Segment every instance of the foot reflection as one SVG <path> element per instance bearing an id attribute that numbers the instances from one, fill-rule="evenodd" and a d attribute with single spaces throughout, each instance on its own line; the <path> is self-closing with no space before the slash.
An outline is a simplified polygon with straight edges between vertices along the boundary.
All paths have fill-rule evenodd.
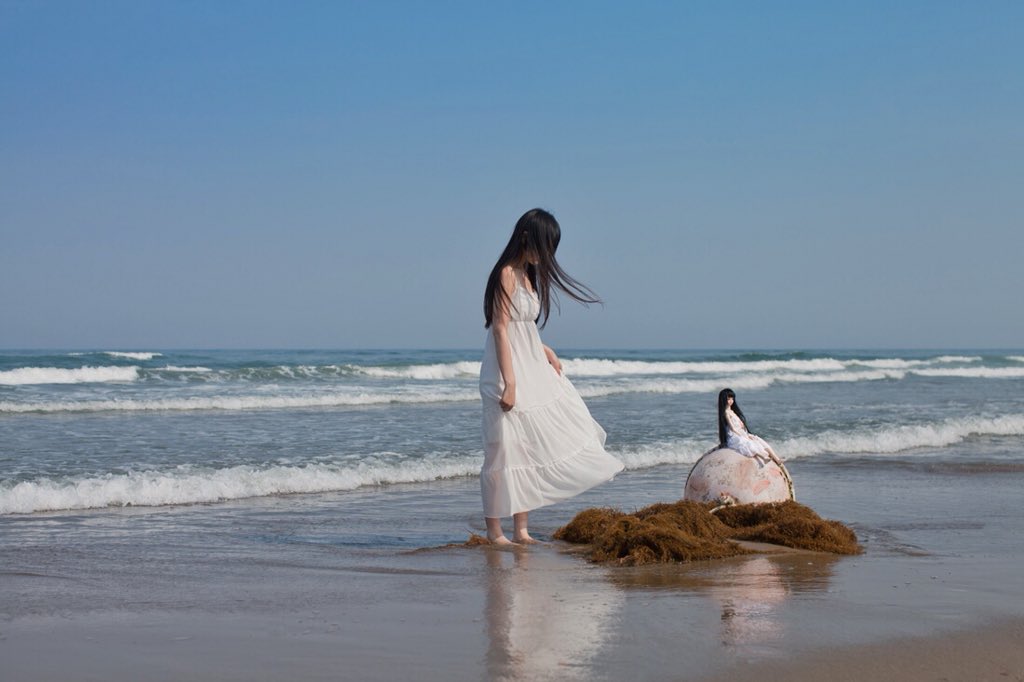
<path id="1" fill-rule="evenodd" d="M 489 645 L 487 655 L 488 679 L 542 680 L 547 679 L 585 679 L 593 677 L 593 658 L 602 648 L 611 631 L 610 622 L 621 609 L 623 596 L 619 590 L 589 576 L 580 576 L 578 560 L 544 548 L 511 550 L 487 549 L 486 593 L 485 614 Z"/>

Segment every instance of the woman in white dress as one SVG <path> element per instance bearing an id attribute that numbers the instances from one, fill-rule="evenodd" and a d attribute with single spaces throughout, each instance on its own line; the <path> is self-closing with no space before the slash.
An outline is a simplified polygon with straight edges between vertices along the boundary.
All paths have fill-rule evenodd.
<path id="1" fill-rule="evenodd" d="M 624 466 L 604 450 L 605 432 L 592 417 L 575 388 L 563 374 L 558 356 L 540 341 L 537 322 L 543 327 L 549 316 L 553 288 L 584 304 L 600 301 L 594 292 L 568 275 L 554 258 L 560 239 L 560 226 L 551 214 L 541 209 L 532 209 L 519 218 L 509 242 L 490 274 L 484 296 L 485 327 L 488 331 L 480 377 L 480 389 L 483 405 L 484 460 L 481 473 L 481 490 L 488 540 L 496 544 L 510 544 L 502 532 L 501 517 L 513 516 L 515 543 L 534 543 L 528 532 L 528 511 L 569 498 L 612 478 Z"/>
<path id="2" fill-rule="evenodd" d="M 720 447 L 731 449 L 744 456 L 755 458 L 762 466 L 768 458 L 777 463 L 781 461 L 767 442 L 760 437 L 749 432 L 747 426 L 745 416 L 735 400 L 735 394 L 732 389 L 726 388 L 719 393 L 718 402 L 718 414 Z"/>

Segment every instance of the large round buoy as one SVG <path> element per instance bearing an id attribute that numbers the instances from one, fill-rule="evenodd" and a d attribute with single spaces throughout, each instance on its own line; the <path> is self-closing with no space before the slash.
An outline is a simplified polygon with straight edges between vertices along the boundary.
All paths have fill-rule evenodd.
<path id="1" fill-rule="evenodd" d="M 747 457 L 727 448 L 718 448 L 705 453 L 692 467 L 685 484 L 683 500 L 703 502 L 718 501 L 742 504 L 776 502 L 795 500 L 792 481 L 784 465 L 769 461 L 762 463 L 752 457 Z"/>

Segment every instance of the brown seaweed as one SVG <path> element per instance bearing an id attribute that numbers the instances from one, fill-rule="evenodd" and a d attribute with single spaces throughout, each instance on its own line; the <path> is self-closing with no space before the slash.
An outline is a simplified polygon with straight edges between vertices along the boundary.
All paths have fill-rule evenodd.
<path id="1" fill-rule="evenodd" d="M 680 501 L 673 503 L 656 503 L 630 514 L 611 508 L 593 508 L 582 511 L 568 524 L 555 532 L 554 537 L 570 543 L 588 545 L 587 553 L 593 561 L 633 565 L 680 562 L 721 558 L 750 553 L 735 542 L 741 540 L 775 544 L 793 548 L 840 554 L 859 554 L 862 550 L 853 531 L 839 522 L 822 519 L 809 507 L 790 501 L 780 503 L 741 505 L 722 508 L 715 514 L 709 513 L 714 504 Z"/>
<path id="2" fill-rule="evenodd" d="M 626 516 L 618 520 L 597 539 L 591 552 L 591 558 L 597 562 L 612 561 L 625 565 L 639 565 L 653 563 L 683 562 L 739 555 L 748 552 L 734 543 L 715 537 L 700 537 L 687 532 L 676 525 L 676 517 L 670 514 L 656 514 L 642 520 L 634 516 Z"/>

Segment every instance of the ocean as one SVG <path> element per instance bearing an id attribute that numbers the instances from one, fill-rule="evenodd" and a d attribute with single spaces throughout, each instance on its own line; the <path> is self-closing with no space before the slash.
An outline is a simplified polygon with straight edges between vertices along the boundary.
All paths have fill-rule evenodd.
<path id="1" fill-rule="evenodd" d="M 476 478 L 482 459 L 478 374 L 481 351 L 173 350 L 0 351 L 0 516 L 72 510 L 212 504 L 304 493 L 345 494 L 383 486 Z M 670 351 L 562 350 L 564 369 L 608 434 L 607 449 L 627 465 L 623 477 L 691 464 L 717 441 L 716 396 L 721 388 L 732 387 L 753 431 L 764 437 L 793 468 L 809 462 L 841 478 L 866 467 L 946 467 L 961 471 L 993 472 L 1024 469 L 1024 351 Z M 379 543 L 396 542 L 392 532 Z"/>

